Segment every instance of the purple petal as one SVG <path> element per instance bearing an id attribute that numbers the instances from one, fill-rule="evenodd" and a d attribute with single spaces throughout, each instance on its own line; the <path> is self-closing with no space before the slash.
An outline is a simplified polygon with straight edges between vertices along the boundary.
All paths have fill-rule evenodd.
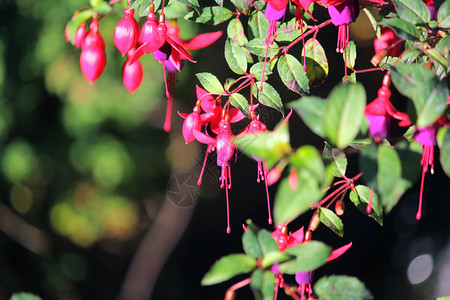
<path id="1" fill-rule="evenodd" d="M 300 285 L 301 284 L 308 284 L 312 282 L 313 278 L 314 271 L 309 271 L 307 272 L 300 272 L 295 274 L 295 278 L 296 282 Z"/>
<path id="2" fill-rule="evenodd" d="M 436 128 L 434 124 L 424 128 L 415 127 L 416 134 L 414 138 L 418 142 L 422 145 L 425 146 L 435 146 L 436 144 Z"/>
<path id="3" fill-rule="evenodd" d="M 375 136 L 381 138 L 387 138 L 388 136 L 389 129 L 390 125 L 390 118 L 389 116 L 381 115 L 374 115 L 366 114 L 366 119 L 368 120 L 369 124 L 369 133 L 371 136 Z"/>
<path id="4" fill-rule="evenodd" d="M 359 4 L 357 0 L 348 0 L 342 4 L 335 6 L 328 6 L 328 12 L 331 18 L 334 25 L 337 26 L 345 24 L 349 24 L 356 21 L 356 19 L 359 14 Z"/>
<path id="5" fill-rule="evenodd" d="M 286 13 L 286 8 L 279 10 L 274 9 L 270 4 L 271 3 L 267 3 L 265 14 L 266 19 L 270 21 L 283 21 Z"/>

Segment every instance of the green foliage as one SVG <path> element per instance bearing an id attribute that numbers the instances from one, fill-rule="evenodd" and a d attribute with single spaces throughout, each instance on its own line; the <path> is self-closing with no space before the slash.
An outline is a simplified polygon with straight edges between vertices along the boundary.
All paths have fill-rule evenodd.
<path id="1" fill-rule="evenodd" d="M 256 265 L 256 260 L 253 258 L 243 254 L 232 254 L 227 256 L 223 257 L 213 264 L 211 268 L 205 275 L 202 280 L 202 285 L 211 285 L 219 283 L 227 280 L 237 275 L 250 272 L 253 270 Z"/>
<path id="2" fill-rule="evenodd" d="M 345 276 L 340 276 L 334 275 L 326 277 L 328 276 L 323 277 L 314 285 L 314 289 L 315 293 L 319 296 L 319 299 L 338 300 L 357 300 L 374 299 L 370 293 L 366 288 L 364 284 L 355 277 Z"/>

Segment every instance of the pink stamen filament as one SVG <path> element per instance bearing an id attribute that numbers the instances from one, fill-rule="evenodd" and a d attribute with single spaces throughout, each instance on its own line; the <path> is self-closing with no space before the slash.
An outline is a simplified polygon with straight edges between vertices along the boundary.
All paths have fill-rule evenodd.
<path id="1" fill-rule="evenodd" d="M 268 223 L 271 224 L 272 224 L 271 210 L 270 204 L 270 200 L 269 196 L 268 187 L 267 177 L 269 172 L 265 161 L 262 162 L 264 171 L 263 179 L 265 183 L 266 193 L 267 199 L 268 217 Z"/>
<path id="2" fill-rule="evenodd" d="M 366 209 L 367 213 L 370 214 L 372 210 L 372 205 L 373 193 L 373 189 L 372 187 L 369 198 L 369 203 Z"/>
<path id="3" fill-rule="evenodd" d="M 423 149 L 423 153 L 421 163 L 423 167 L 422 172 L 421 185 L 420 190 L 419 201 L 419 205 L 418 210 L 416 215 L 416 219 L 419 220 L 421 219 L 421 214 L 423 199 L 423 192 L 425 175 L 428 170 L 428 166 L 431 166 L 430 171 L 433 175 L 434 169 L 434 146 L 424 146 Z"/>
<path id="4" fill-rule="evenodd" d="M 171 120 L 173 101 L 173 97 L 170 93 L 169 96 L 167 100 L 166 119 L 165 117 L 164 130 L 165 132 L 169 132 L 171 128 Z"/>
<path id="5" fill-rule="evenodd" d="M 201 172 L 199 176 L 199 178 L 197 182 L 197 184 L 199 187 L 202 183 L 202 178 L 206 165 L 208 154 L 211 150 L 209 145 L 208 145 L 205 156 Z"/>
<path id="6" fill-rule="evenodd" d="M 265 72 L 267 61 L 269 48 L 273 43 L 276 37 L 276 33 L 278 25 L 279 24 L 275 21 L 270 21 L 270 23 L 268 31 L 268 36 L 265 40 L 266 46 L 267 44 L 262 74 L 261 85 L 259 89 L 261 93 L 263 89 L 263 83 L 265 79 Z"/>

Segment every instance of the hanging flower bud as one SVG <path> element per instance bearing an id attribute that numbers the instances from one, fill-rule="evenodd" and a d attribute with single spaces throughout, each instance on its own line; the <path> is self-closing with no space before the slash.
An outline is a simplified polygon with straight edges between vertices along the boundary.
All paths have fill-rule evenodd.
<path id="1" fill-rule="evenodd" d="M 80 48 L 84 42 L 84 41 L 86 37 L 86 28 L 85 23 L 82 23 L 77 30 L 75 36 L 74 41 L 74 45 L 77 47 L 75 48 Z"/>
<path id="2" fill-rule="evenodd" d="M 82 72 L 86 79 L 92 84 L 102 73 L 106 64 L 106 57 L 104 40 L 98 31 L 98 22 L 95 18 L 91 23 L 89 32 L 88 32 L 84 41 L 81 46 L 82 50 L 80 58 L 80 64 Z"/>
<path id="3" fill-rule="evenodd" d="M 142 81 L 143 77 L 143 69 L 140 61 L 138 60 L 131 64 L 128 63 L 135 51 L 135 48 L 132 48 L 128 53 L 128 58 L 126 62 L 124 63 L 122 71 L 123 83 L 125 87 L 132 95 L 135 91 L 140 85 Z"/>
<path id="4" fill-rule="evenodd" d="M 384 27 L 381 29 L 381 33 L 380 38 L 375 38 L 374 43 L 374 47 L 375 53 L 379 53 L 380 51 L 387 50 L 386 55 L 388 56 L 397 57 L 400 53 L 401 49 L 401 45 L 400 40 L 401 40 L 393 30 L 388 27 Z"/>
<path id="5" fill-rule="evenodd" d="M 430 12 L 430 19 L 433 20 L 437 21 L 437 11 L 436 7 L 434 3 L 434 0 L 423 0 L 423 1 L 427 6 Z"/>
<path id="6" fill-rule="evenodd" d="M 202 123 L 201 122 L 200 116 L 201 108 L 201 100 L 197 100 L 196 104 L 191 114 L 182 113 L 178 112 L 180 116 L 184 118 L 185 119 L 183 123 L 182 129 L 182 133 L 185 140 L 186 144 L 191 142 L 195 140 L 195 137 L 193 133 L 194 130 L 199 131 L 201 130 Z"/>
<path id="7" fill-rule="evenodd" d="M 154 5 L 152 2 L 149 6 L 149 12 L 147 15 L 147 20 L 143 25 L 140 32 L 139 36 L 138 41 L 139 44 L 143 44 L 152 40 L 157 34 L 157 17 L 155 13 L 154 12 Z"/>
<path id="8" fill-rule="evenodd" d="M 138 39 L 139 31 L 139 26 L 137 22 L 133 17 L 134 13 L 134 9 L 129 10 L 125 8 L 124 12 L 124 16 L 117 24 L 114 31 L 113 39 L 116 46 L 119 51 L 123 56 L 133 47 L 134 47 Z"/>

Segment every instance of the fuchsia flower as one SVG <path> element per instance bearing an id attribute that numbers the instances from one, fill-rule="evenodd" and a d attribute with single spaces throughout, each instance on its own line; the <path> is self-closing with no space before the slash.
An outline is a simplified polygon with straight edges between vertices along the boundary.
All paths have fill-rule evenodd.
<path id="1" fill-rule="evenodd" d="M 309 242 L 310 235 L 304 235 L 304 227 L 302 227 L 298 230 L 292 233 L 287 234 L 287 228 L 286 224 L 278 224 L 272 234 L 272 236 L 277 243 L 279 250 L 283 251 L 288 248 L 300 245 L 300 244 Z M 299 286 L 298 288 L 302 300 L 305 299 L 306 292 L 308 295 L 308 299 L 310 299 L 313 292 L 311 284 L 313 277 L 313 271 L 308 271 L 304 272 L 299 272 L 295 274 L 295 279 Z M 352 246 L 352 242 L 349 243 L 333 251 L 327 259 L 327 262 L 334 260 L 342 255 Z M 275 298 L 276 300 L 279 287 L 283 287 L 284 280 L 278 269 L 278 263 L 275 263 L 271 269 L 274 274 L 278 279 L 278 283 L 276 287 L 276 293 Z"/>
<path id="2" fill-rule="evenodd" d="M 358 0 L 343 0 L 339 1 L 321 1 L 328 6 L 328 12 L 331 18 L 333 24 L 338 27 L 338 35 L 337 46 L 336 51 L 343 53 L 345 50 L 349 41 L 349 24 L 356 21 L 357 16 L 358 17 L 360 9 Z"/>
<path id="3" fill-rule="evenodd" d="M 430 12 L 430 16 L 431 20 L 437 20 L 437 11 L 436 7 L 434 3 L 434 0 L 423 0 L 423 1 L 427 6 Z"/>
<path id="4" fill-rule="evenodd" d="M 388 27 L 384 27 L 381 29 L 381 33 L 380 38 L 375 38 L 374 43 L 374 47 L 375 53 L 379 53 L 381 51 L 385 50 L 387 51 L 386 55 L 389 56 L 396 57 L 400 54 L 401 48 L 401 44 L 400 42 L 401 40 L 393 30 Z"/>
<path id="5" fill-rule="evenodd" d="M 365 114 L 366 118 L 369 123 L 369 135 L 377 137 L 382 139 L 389 137 L 389 131 L 392 119 L 395 119 L 399 121 L 398 125 L 403 127 L 411 125 L 408 115 L 404 113 L 397 110 L 392 104 L 389 99 L 391 94 L 389 88 L 390 82 L 390 78 L 388 74 L 386 74 L 383 80 L 383 85 L 378 91 L 378 97 L 365 107 Z"/>
<path id="6" fill-rule="evenodd" d="M 86 36 L 84 41 L 81 46 L 82 51 L 80 58 L 80 66 L 83 74 L 91 85 L 102 73 L 106 64 L 106 57 L 104 40 L 98 31 L 98 22 L 95 15 L 94 18 L 90 25 L 90 29 Z"/>
<path id="7" fill-rule="evenodd" d="M 422 172 L 421 183 L 419 199 L 419 205 L 416 217 L 417 220 L 420 220 L 421 216 L 423 193 L 424 181 L 425 175 L 429 169 L 432 175 L 434 172 L 434 147 L 436 144 L 436 134 L 439 128 L 448 122 L 443 114 L 436 122 L 429 126 L 423 128 L 415 126 L 415 134 L 414 139 L 422 145 L 423 149 L 422 160 L 421 158 Z"/>
<path id="8" fill-rule="evenodd" d="M 78 29 L 77 29 L 74 40 L 74 45 L 77 47 L 75 48 L 80 48 L 86 37 L 86 28 L 85 23 L 82 23 Z"/>
<path id="9" fill-rule="evenodd" d="M 116 46 L 119 51 L 123 56 L 129 52 L 136 44 L 138 39 L 139 33 L 139 26 L 137 22 L 134 18 L 134 9 L 129 10 L 128 8 L 124 10 L 124 16 L 117 24 L 114 31 L 113 39 Z"/>
<path id="10" fill-rule="evenodd" d="M 230 233 L 229 204 L 228 191 L 231 187 L 231 171 L 230 166 L 232 161 L 231 160 L 235 154 L 235 147 L 232 143 L 233 133 L 231 132 L 230 121 L 230 117 L 225 108 L 222 111 L 222 119 L 219 124 L 219 132 L 215 138 L 213 138 L 197 130 L 193 130 L 193 133 L 196 139 L 200 142 L 208 145 L 207 152 L 205 158 L 205 164 L 206 162 L 208 153 L 216 150 L 217 156 L 217 165 L 222 168 L 221 177 L 218 179 L 221 180 L 221 188 L 225 188 L 226 192 L 227 216 L 227 233 Z M 201 185 L 201 179 L 205 167 L 204 163 L 197 185 Z"/>
<path id="11" fill-rule="evenodd" d="M 143 70 L 141 62 L 138 60 L 131 64 L 128 63 L 131 57 L 137 49 L 133 48 L 128 51 L 128 57 L 126 61 L 123 66 L 122 73 L 123 83 L 125 87 L 129 92 L 129 93 L 133 94 L 140 85 L 142 81 L 143 77 Z"/>
<path id="12" fill-rule="evenodd" d="M 190 114 L 182 113 L 178 112 L 179 115 L 185 119 L 182 129 L 183 136 L 186 142 L 186 144 L 191 142 L 195 140 L 195 137 L 193 131 L 201 131 L 201 127 L 210 121 L 210 116 L 207 116 L 207 114 L 201 114 L 201 104 L 203 96 L 208 95 L 207 91 L 203 89 L 198 86 L 196 86 L 197 101 L 192 113 Z"/>

